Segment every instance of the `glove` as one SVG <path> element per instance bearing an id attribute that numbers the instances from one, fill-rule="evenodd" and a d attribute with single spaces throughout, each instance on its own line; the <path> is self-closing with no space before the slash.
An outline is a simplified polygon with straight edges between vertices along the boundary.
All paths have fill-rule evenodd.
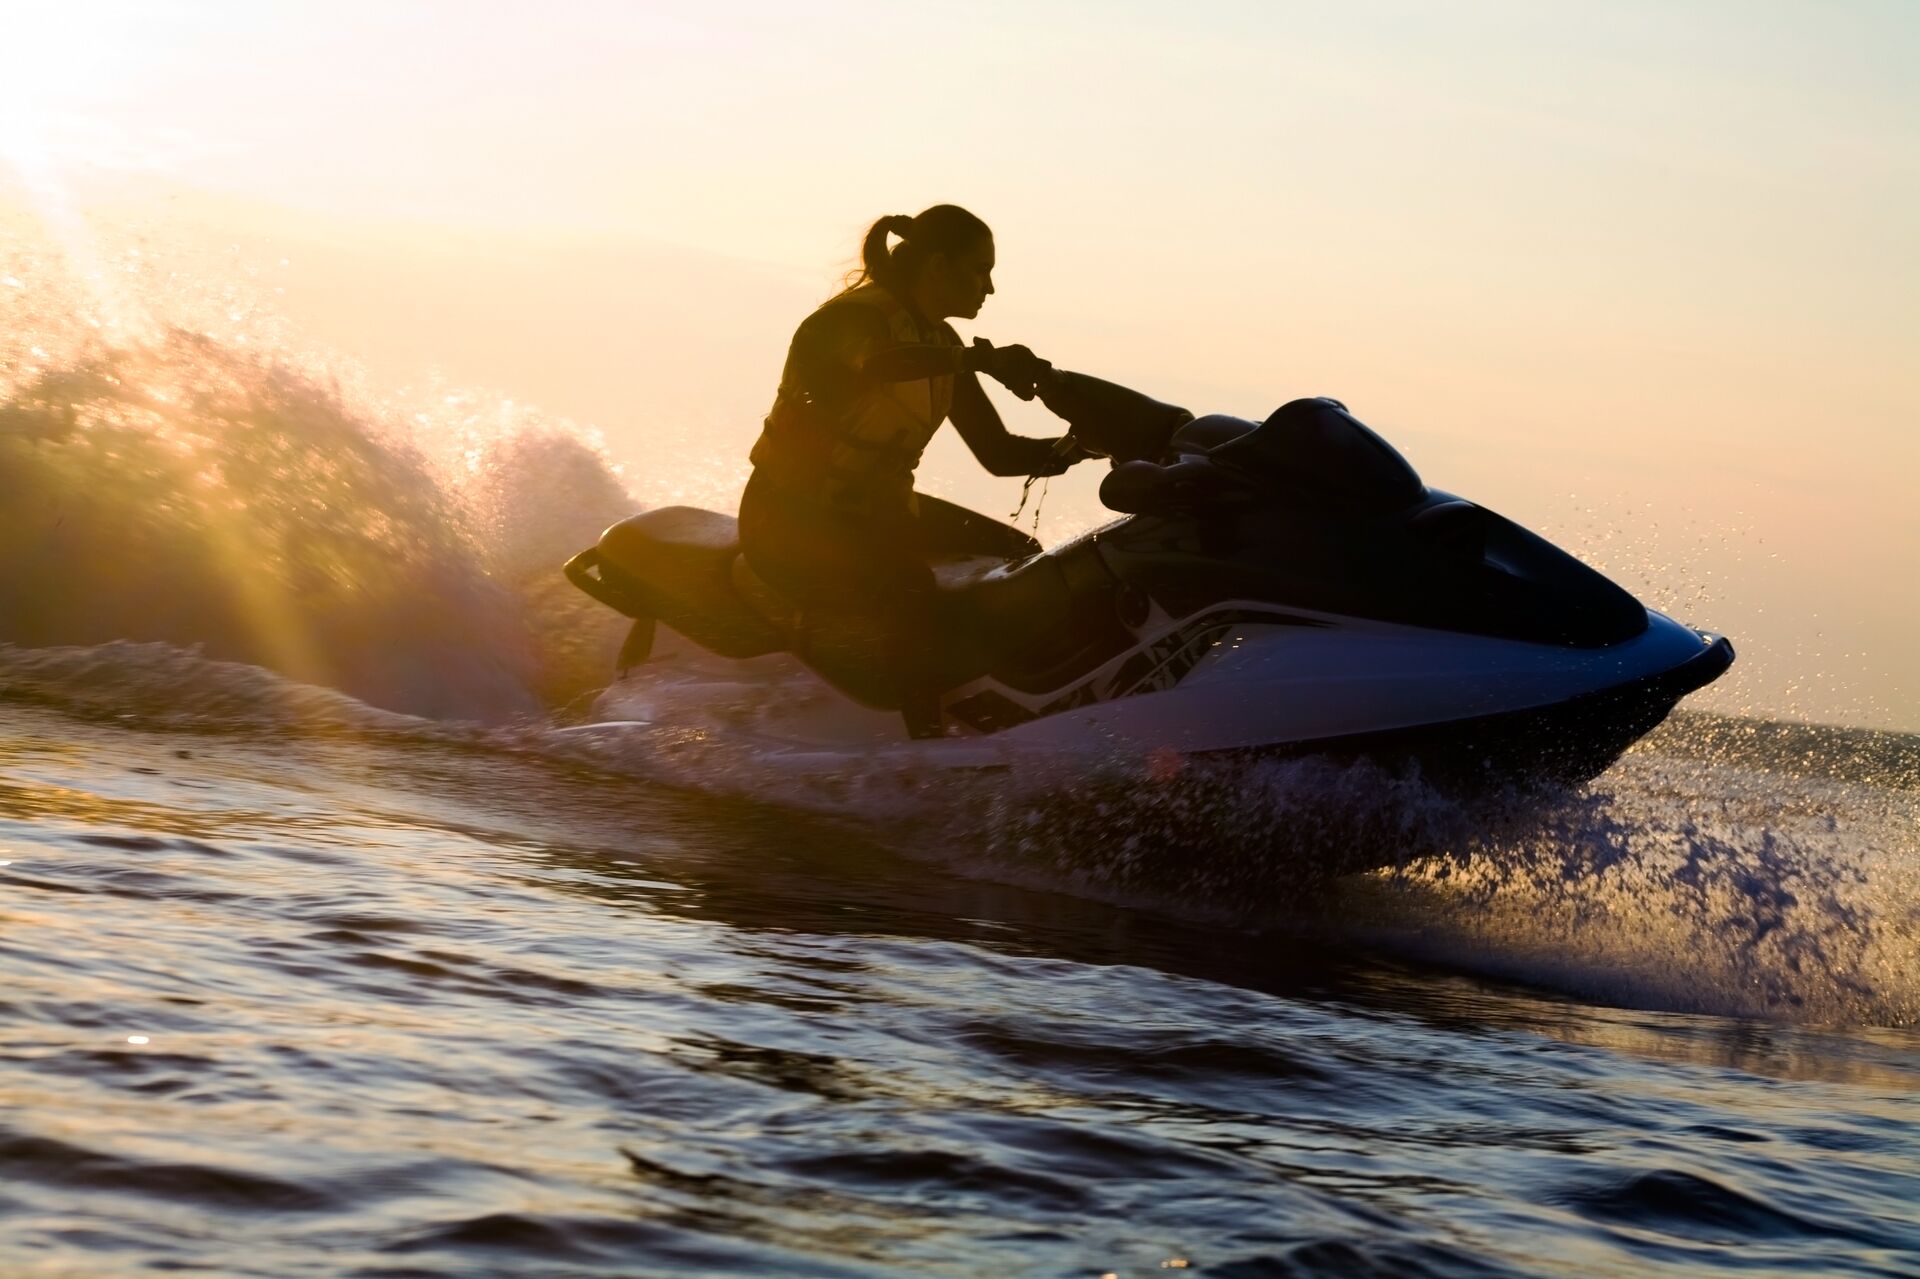
<path id="1" fill-rule="evenodd" d="M 995 347 L 984 339 L 976 339 L 966 358 L 967 367 L 995 379 L 1022 400 L 1031 400 L 1036 396 L 1038 384 L 1053 370 L 1049 362 L 1036 356 L 1031 350 L 1023 345 Z"/>
<path id="2" fill-rule="evenodd" d="M 1047 446 L 1045 453 L 1037 452 L 1033 469 L 1028 473 L 1036 477 L 1049 477 L 1062 474 L 1076 463 L 1102 455 L 1084 448 L 1073 435 L 1069 434 L 1052 440 L 1035 440 L 1036 444 Z"/>

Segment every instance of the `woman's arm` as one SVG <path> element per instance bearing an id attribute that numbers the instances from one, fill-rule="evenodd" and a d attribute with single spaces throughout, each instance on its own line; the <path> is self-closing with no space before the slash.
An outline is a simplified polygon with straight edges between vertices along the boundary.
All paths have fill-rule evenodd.
<path id="1" fill-rule="evenodd" d="M 863 384 L 922 380 L 954 373 L 963 367 L 964 348 L 944 345 L 893 345 L 884 317 L 871 307 L 853 305 L 825 306 L 808 317 L 796 331 L 789 353 L 785 382 L 802 388 L 831 403 L 853 397 Z"/>
<path id="2" fill-rule="evenodd" d="M 1017 436 L 1008 432 L 974 373 L 966 367 L 966 350 L 954 336 L 952 345 L 892 345 L 884 318 L 869 306 L 824 306 L 800 325 L 790 349 L 785 383 L 807 391 L 824 403 L 846 403 L 872 382 L 915 381 L 943 375 L 954 375 L 954 397 L 950 418 L 972 452 L 990 474 L 1008 476 L 1057 475 L 1083 455 L 1077 452 L 1063 458 L 1056 454 L 1054 440 Z"/>
<path id="3" fill-rule="evenodd" d="M 955 378 L 951 420 L 969 449 L 989 473 L 998 476 L 1058 475 L 1083 455 L 1077 451 L 1064 457 L 1055 454 L 1056 440 L 1018 436 L 1009 432 L 972 371 L 961 371 Z"/>

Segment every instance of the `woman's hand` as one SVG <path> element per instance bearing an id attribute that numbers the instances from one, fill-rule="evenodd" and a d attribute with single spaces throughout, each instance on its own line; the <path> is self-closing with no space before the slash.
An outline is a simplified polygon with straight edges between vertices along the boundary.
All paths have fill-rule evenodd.
<path id="1" fill-rule="evenodd" d="M 966 351 L 965 366 L 972 370 L 994 378 L 1023 401 L 1034 399 L 1039 382 L 1052 370 L 1051 364 L 1023 345 L 995 347 L 985 339 L 976 338 L 972 347 Z"/>
<path id="2" fill-rule="evenodd" d="M 1077 462 L 1103 456 L 1084 447 L 1070 431 L 1065 435 L 1056 439 L 1036 441 L 1049 447 L 1047 452 L 1038 459 L 1037 463 L 1030 473 L 1037 477 L 1047 477 L 1062 474 Z"/>

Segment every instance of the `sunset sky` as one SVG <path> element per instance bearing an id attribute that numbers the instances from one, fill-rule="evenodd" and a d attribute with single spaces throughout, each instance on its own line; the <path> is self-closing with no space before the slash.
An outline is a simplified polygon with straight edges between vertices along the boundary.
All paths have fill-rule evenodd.
<path id="1" fill-rule="evenodd" d="M 946 7 L 836 3 L 94 3 L 9 4 L 0 88 L 0 199 L 58 229 L 113 219 L 253 277 L 306 338 L 397 384 L 437 374 L 599 428 L 643 500 L 681 491 L 729 504 L 792 327 L 847 267 L 866 223 L 947 199 L 973 207 L 998 233 L 1000 290 L 972 330 L 1204 410 L 1260 415 L 1298 394 L 1335 394 L 1400 445 L 1427 479 L 1543 530 L 1682 619 L 1732 634 L 1743 660 L 1704 704 L 1731 710 L 1920 730 L 1920 83 L 1920 7 L 1910 3 L 1388 3 L 979 3 Z M 1019 487 L 984 477 L 949 435 L 928 456 L 923 486 L 1005 515 Z M 1050 494 L 1041 531 L 1055 537 L 1101 520 L 1091 467 Z M 1000 399 L 1016 431 L 1053 433 L 1045 413 Z"/>

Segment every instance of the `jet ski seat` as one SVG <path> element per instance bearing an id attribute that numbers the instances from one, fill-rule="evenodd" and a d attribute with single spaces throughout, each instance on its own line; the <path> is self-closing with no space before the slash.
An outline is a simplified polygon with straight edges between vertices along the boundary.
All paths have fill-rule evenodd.
<path id="1" fill-rule="evenodd" d="M 654 509 L 615 524 L 603 534 L 598 545 L 602 554 L 629 575 L 670 588 L 699 588 L 725 583 L 733 557 L 739 553 L 737 521 L 731 516 L 695 508 L 677 506 Z"/>
<path id="2" fill-rule="evenodd" d="M 806 608 L 788 599 L 762 579 L 741 554 L 735 517 L 690 507 L 665 507 L 628 518 L 605 531 L 596 546 L 568 563 L 567 575 L 590 594 L 631 617 L 656 619 L 706 648 L 728 657 L 747 658 L 785 650 L 795 650 L 849 695 L 877 708 L 892 709 L 888 619 L 881 611 L 849 606 Z M 929 497 L 935 511 L 933 538 L 946 545 L 931 558 L 944 615 L 939 652 L 926 654 L 929 665 L 952 679 L 984 670 L 1011 629 L 1045 625 L 1061 610 L 1057 567 L 1037 556 L 1039 544 L 1018 531 Z M 1023 555 L 1026 572 L 1009 571 L 1009 553 Z"/>
<path id="3" fill-rule="evenodd" d="M 652 617 L 722 656 L 744 658 L 779 651 L 788 645 L 777 625 L 749 606 L 733 586 L 733 568 L 739 554 L 737 523 L 733 516 L 687 507 L 667 507 L 649 511 L 617 523 L 604 532 L 595 547 L 568 562 L 567 576 L 593 596 L 636 619 Z"/>

